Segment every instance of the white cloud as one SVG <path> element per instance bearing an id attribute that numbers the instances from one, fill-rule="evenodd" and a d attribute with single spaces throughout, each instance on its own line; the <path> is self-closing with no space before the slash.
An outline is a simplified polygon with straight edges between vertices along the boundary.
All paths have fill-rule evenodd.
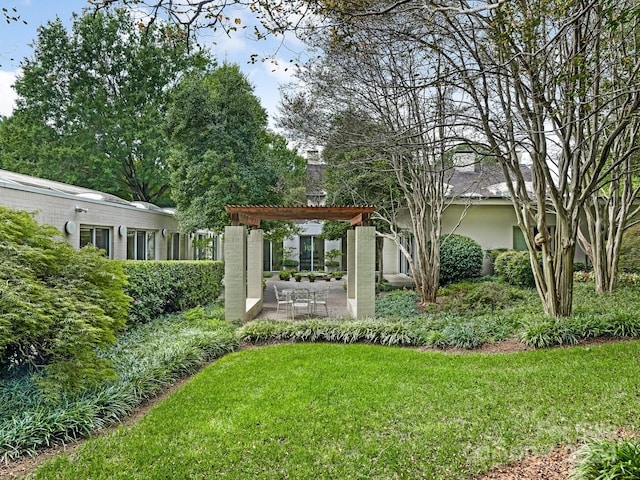
<path id="1" fill-rule="evenodd" d="M 0 116 L 10 116 L 12 113 L 16 103 L 17 95 L 12 86 L 15 82 L 18 71 L 10 72 L 4 71 L 0 71 Z"/>

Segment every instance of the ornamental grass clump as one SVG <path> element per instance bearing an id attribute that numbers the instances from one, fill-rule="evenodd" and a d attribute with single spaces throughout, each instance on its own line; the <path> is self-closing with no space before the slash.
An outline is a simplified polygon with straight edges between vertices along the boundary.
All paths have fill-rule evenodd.
<path id="1" fill-rule="evenodd" d="M 577 461 L 570 475 L 570 480 L 637 480 L 640 476 L 640 440 L 625 440 L 621 441 L 601 440 L 587 443 L 578 450 L 575 456 Z"/>
<path id="2" fill-rule="evenodd" d="M 416 337 L 407 325 L 397 322 L 368 319 L 359 320 L 329 319 L 310 319 L 301 321 L 292 322 L 277 320 L 259 320 L 247 323 L 239 331 L 239 336 L 243 341 L 257 344 L 282 341 L 303 342 L 361 343 L 371 343 L 383 345 L 415 345 Z"/>

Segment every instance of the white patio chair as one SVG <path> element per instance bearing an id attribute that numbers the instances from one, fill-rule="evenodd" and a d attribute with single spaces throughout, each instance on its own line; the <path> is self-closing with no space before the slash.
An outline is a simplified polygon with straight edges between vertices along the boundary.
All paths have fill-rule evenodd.
<path id="1" fill-rule="evenodd" d="M 313 299 L 313 313 L 317 315 L 318 306 L 324 306 L 325 310 L 325 315 L 329 316 L 328 315 L 328 307 L 327 303 L 328 291 L 326 290 L 321 290 L 315 292 Z"/>
<path id="2" fill-rule="evenodd" d="M 276 297 L 277 305 L 277 314 L 279 311 L 280 305 L 284 305 L 286 309 L 289 302 L 290 303 L 288 296 L 282 297 L 281 297 L 276 285 L 274 285 L 275 297 Z"/>
<path id="3" fill-rule="evenodd" d="M 301 312 L 309 317 L 311 314 L 313 305 L 310 293 L 308 289 L 294 289 L 292 293 L 292 302 L 289 307 L 292 315 L 292 319 L 295 319 L 296 312 Z"/>

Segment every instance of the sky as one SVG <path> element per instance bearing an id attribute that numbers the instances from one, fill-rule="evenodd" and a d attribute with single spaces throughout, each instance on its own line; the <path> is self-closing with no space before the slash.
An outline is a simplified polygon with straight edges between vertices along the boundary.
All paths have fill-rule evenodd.
<path id="1" fill-rule="evenodd" d="M 230 38 L 220 35 L 215 36 L 211 33 L 201 38 L 201 44 L 210 46 L 212 54 L 220 62 L 225 60 L 231 63 L 237 63 L 254 86 L 256 94 L 269 114 L 270 127 L 274 127 L 274 120 L 280 96 L 278 87 L 292 80 L 293 69 L 290 65 L 290 60 L 304 50 L 304 46 L 294 38 L 287 38 L 283 46 L 281 40 L 275 39 L 257 42 L 247 36 L 243 31 L 238 31 Z M 20 72 L 20 63 L 22 59 L 31 57 L 33 53 L 31 45 L 37 37 L 37 28 L 58 16 L 70 30 L 72 12 L 80 13 L 89 5 L 87 0 L 0 0 L 0 8 L 17 8 L 21 20 L 8 24 L 0 17 L 0 115 L 9 116 L 15 107 L 16 96 L 11 86 Z M 242 25 L 251 25 L 251 20 L 249 12 L 237 10 L 229 14 L 243 19 Z M 261 58 L 271 56 L 277 60 L 276 65 L 269 60 L 252 64 L 248 63 L 252 54 L 258 54 Z"/>

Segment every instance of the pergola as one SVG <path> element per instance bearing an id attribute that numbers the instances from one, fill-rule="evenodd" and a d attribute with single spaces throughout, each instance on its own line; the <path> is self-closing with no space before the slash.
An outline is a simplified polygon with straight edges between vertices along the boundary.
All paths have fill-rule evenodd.
<path id="1" fill-rule="evenodd" d="M 375 228 L 367 225 L 376 207 L 368 206 L 301 206 L 297 207 L 277 206 L 242 206 L 234 205 L 225 207 L 233 225 L 225 227 L 224 242 L 225 276 L 225 319 L 249 321 L 262 310 L 263 302 L 262 270 L 263 266 L 263 231 L 259 228 L 262 220 L 335 220 L 350 221 L 353 228 L 347 232 L 347 303 L 349 313 L 356 318 L 374 317 L 375 313 Z M 252 231 L 248 232 L 246 226 L 250 226 Z"/>

